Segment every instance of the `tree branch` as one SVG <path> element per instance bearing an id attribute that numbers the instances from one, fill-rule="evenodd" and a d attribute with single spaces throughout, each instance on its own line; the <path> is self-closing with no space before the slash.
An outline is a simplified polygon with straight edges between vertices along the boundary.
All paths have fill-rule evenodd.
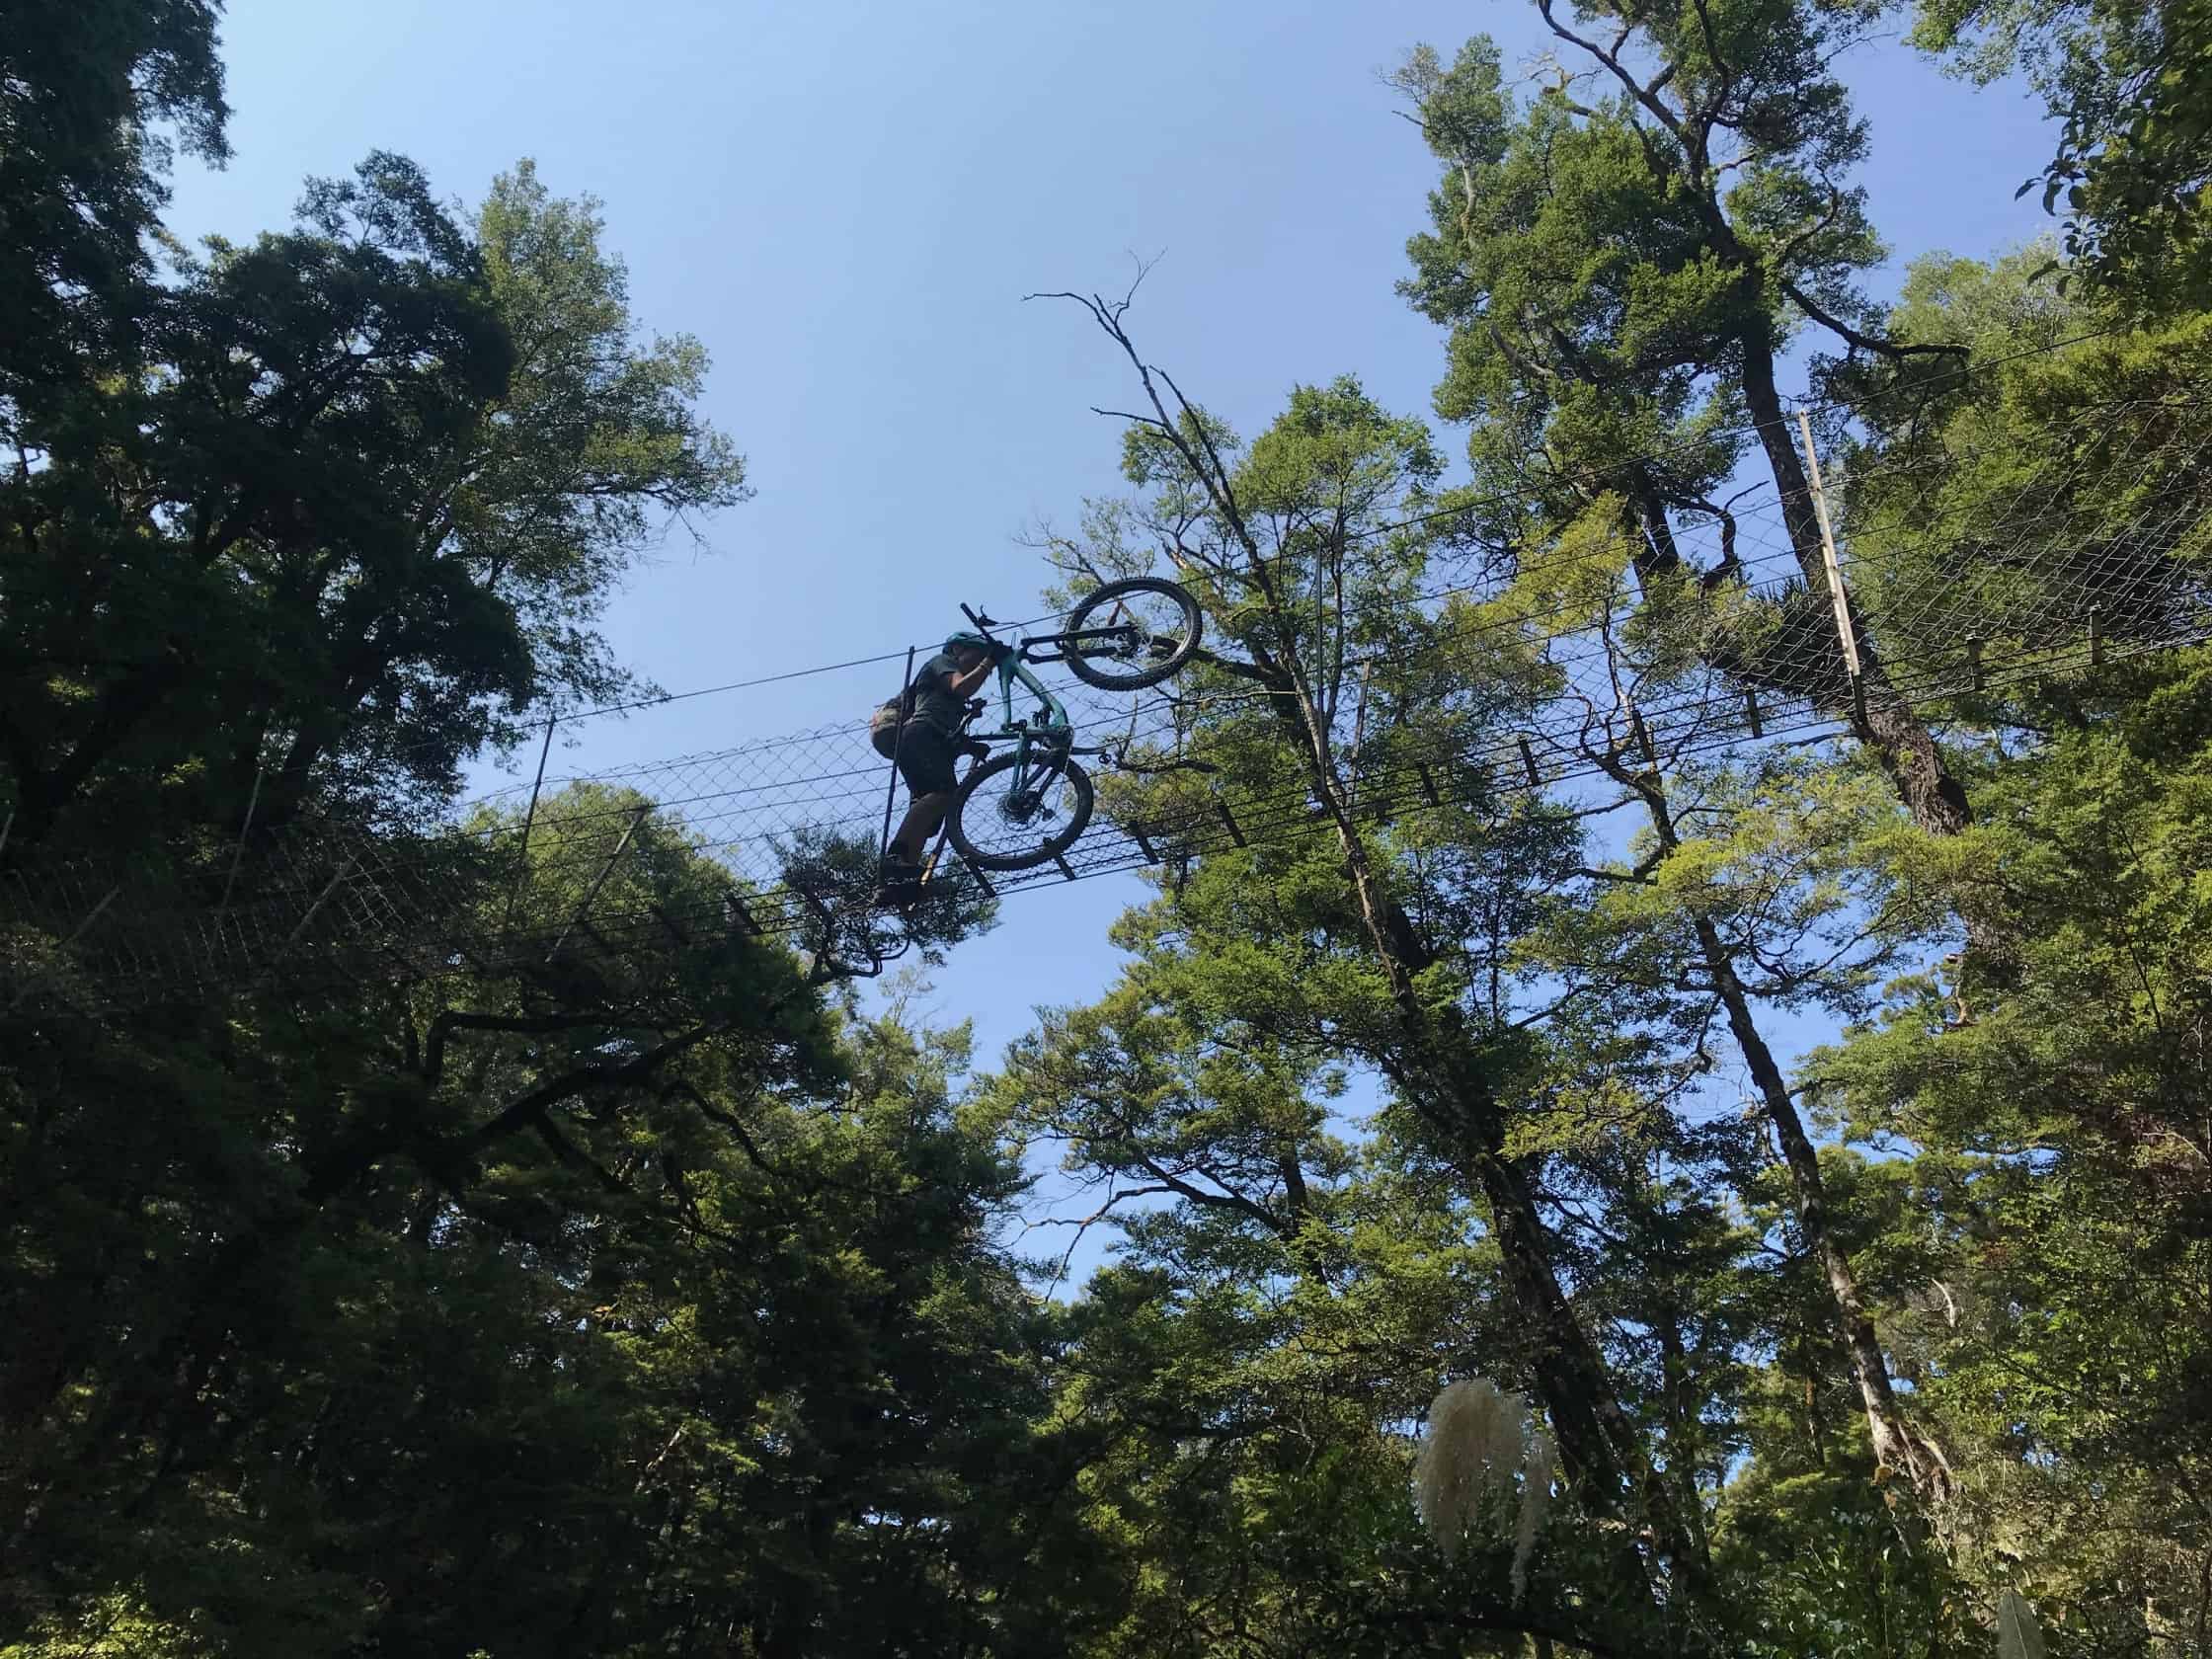
<path id="1" fill-rule="evenodd" d="M 1679 118 L 1656 97 L 1654 90 L 1639 83 L 1613 53 L 1594 41 L 1577 35 L 1560 23 L 1553 14 L 1552 0 L 1539 0 L 1539 10 L 1547 26 L 1556 37 L 1579 47 L 1605 65 L 1629 95 L 1679 137 L 1683 134 Z"/>
<path id="2" fill-rule="evenodd" d="M 536 1117 L 558 1104 L 591 1091 L 642 1080 L 662 1066 L 722 1032 L 725 1026 L 718 1023 L 699 1027 L 615 1066 L 583 1068 L 554 1079 L 526 1093 L 475 1129 L 443 1145 L 463 1157 L 471 1158 L 504 1138 L 529 1126 Z"/>
<path id="3" fill-rule="evenodd" d="M 499 1015 L 447 1008 L 434 1017 L 424 1040 L 422 1073 L 426 1081 L 435 1085 L 441 1078 L 448 1037 L 455 1030 L 488 1031 L 521 1034 L 543 1034 L 564 1030 L 622 1024 L 620 1020 L 604 1012 L 521 1016 Z"/>
<path id="4" fill-rule="evenodd" d="M 565 1137 L 549 1117 L 540 1113 L 531 1126 L 557 1159 L 570 1166 L 588 1169 L 596 1179 L 603 1190 L 611 1194 L 625 1194 L 630 1190 L 623 1181 Z"/>
<path id="5" fill-rule="evenodd" d="M 1133 1161 L 1168 1191 L 1200 1207 L 1230 1211 L 1256 1222 L 1278 1236 L 1287 1237 L 1295 1228 L 1291 1224 L 1254 1200 L 1232 1191 L 1210 1192 L 1168 1172 L 1154 1159 L 1140 1152 L 1133 1152 Z"/>
<path id="6" fill-rule="evenodd" d="M 1813 300 L 1793 281 L 1783 277 L 1780 284 L 1790 298 L 1808 317 L 1836 334 L 1855 350 L 1866 351 L 1894 361 L 1917 356 L 1953 356 L 1963 358 L 1970 356 L 1969 349 L 1961 345 L 1903 344 L 1865 336 L 1831 314 Z"/>

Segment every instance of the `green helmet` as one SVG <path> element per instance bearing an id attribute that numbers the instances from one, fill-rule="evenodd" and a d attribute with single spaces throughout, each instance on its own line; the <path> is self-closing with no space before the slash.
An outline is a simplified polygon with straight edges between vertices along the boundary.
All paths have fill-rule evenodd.
<path id="1" fill-rule="evenodd" d="M 958 631 L 948 635 L 943 642 L 943 650 L 950 651 L 967 648 L 988 652 L 993 642 L 988 637 L 974 632 Z"/>

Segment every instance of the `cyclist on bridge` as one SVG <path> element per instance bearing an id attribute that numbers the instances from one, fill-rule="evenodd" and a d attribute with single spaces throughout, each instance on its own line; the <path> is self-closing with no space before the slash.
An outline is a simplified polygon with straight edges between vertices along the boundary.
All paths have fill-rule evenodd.
<path id="1" fill-rule="evenodd" d="M 909 791 L 909 807 L 884 855 L 882 875 L 885 898 L 899 902 L 917 898 L 923 852 L 951 809 L 957 785 L 955 763 L 964 754 L 980 759 L 989 751 L 984 742 L 961 739 L 970 698 L 982 687 L 999 659 L 1013 654 L 1012 647 L 978 633 L 960 632 L 946 637 L 943 650 L 926 661 L 900 696 L 881 706 L 871 723 L 871 739 L 878 752 L 894 760 Z"/>
<path id="2" fill-rule="evenodd" d="M 1108 691 L 1142 690 L 1174 675 L 1197 651 L 1203 613 L 1191 592 L 1164 579 L 1142 576 L 1102 583 L 1078 599 L 1062 631 L 1004 642 L 993 637 L 990 617 L 962 605 L 975 631 L 954 633 L 870 723 L 872 744 L 909 786 L 909 811 L 886 846 L 875 904 L 904 911 L 920 900 L 926 848 L 940 827 L 988 892 L 982 871 L 1025 871 L 1057 858 L 1071 880 L 1074 874 L 1062 856 L 1089 824 L 1095 806 L 1092 782 L 1075 757 L 1108 751 L 1078 748 L 1068 711 L 1035 668 L 1060 663 L 1078 680 Z M 1003 724 L 974 736 L 968 726 L 988 700 L 975 694 L 995 674 Z M 1013 704 L 1017 686 L 1038 698 L 1034 711 L 1018 717 Z M 957 778 L 955 765 L 964 754 L 981 762 Z M 994 755 L 986 745 L 1002 742 L 1008 747 Z"/>

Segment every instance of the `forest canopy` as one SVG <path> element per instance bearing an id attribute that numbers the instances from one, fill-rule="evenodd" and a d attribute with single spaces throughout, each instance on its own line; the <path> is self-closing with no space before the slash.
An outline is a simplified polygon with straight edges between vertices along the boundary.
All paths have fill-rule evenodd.
<path id="1" fill-rule="evenodd" d="M 1357 362 L 1239 419 L 1205 401 L 1205 365 L 1150 356 L 1144 287 L 1050 299 L 1127 395 L 1099 444 L 1121 481 L 1040 541 L 1032 585 L 1060 609 L 1112 579 L 1169 578 L 1203 614 L 1203 646 L 1094 766 L 1098 820 L 1146 884 L 1098 945 L 1102 988 L 980 1053 L 958 952 L 1010 908 L 1056 904 L 958 866 L 903 913 L 875 902 L 879 836 L 815 825 L 735 843 L 649 775 L 544 777 L 560 720 L 659 695 L 606 621 L 666 531 L 749 512 L 756 471 L 708 412 L 706 347 L 644 316 L 600 206 L 522 159 L 487 181 L 437 181 L 396 150 L 307 184 L 284 226 L 188 248 L 164 225 L 177 166 L 223 163 L 233 140 L 217 0 L 24 0 L 0 31 L 0 1657 L 609 1655 L 1594 1659 L 2212 1659 L 2212 330 L 2204 217 L 2212 33 L 2199 0 L 1848 6 L 1826 0 L 1532 1 L 1549 56 L 1516 68 L 1494 39 L 1405 43 L 1377 105 L 1432 187 L 1408 214 L 1396 296 L 1433 329 L 1433 408 L 1394 408 Z M 1969 191 L 2044 190 L 2054 234 L 2030 248 L 1890 253 L 1843 58 L 1899 31 L 1971 101 L 2024 76 L 2060 140 Z M 471 800 L 485 763 L 537 759 L 539 786 Z M 886 813 L 886 770 L 867 763 L 857 813 Z"/>

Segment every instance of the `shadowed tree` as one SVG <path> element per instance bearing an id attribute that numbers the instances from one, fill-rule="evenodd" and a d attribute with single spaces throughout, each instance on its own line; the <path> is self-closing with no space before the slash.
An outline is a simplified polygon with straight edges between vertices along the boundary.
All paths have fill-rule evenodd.
<path id="1" fill-rule="evenodd" d="M 606 700 L 629 686 L 592 628 L 600 604 L 668 516 L 742 500 L 743 462 L 694 413 L 705 357 L 688 339 L 636 344 L 620 265 L 601 252 L 590 204 L 551 199 L 527 165 L 496 183 L 471 234 L 436 205 L 412 163 L 379 154 L 348 181 L 312 185 L 294 232 L 211 249 L 149 318 L 147 367 L 83 394 L 66 415 L 20 430 L 7 503 L 17 544 L 0 643 L 0 750 L 20 847 L 45 840 L 71 810 L 234 832 L 261 776 L 257 823 L 277 826 L 311 805 L 402 820 L 446 803 L 465 754 L 511 738 L 530 707 Z"/>
<path id="2" fill-rule="evenodd" d="M 156 301 L 151 266 L 174 145 L 169 128 L 189 152 L 218 166 L 228 157 L 222 69 L 214 36 L 221 0 L 14 0 L 0 39 L 0 434 L 82 391 L 101 376 L 138 361 L 138 329 Z"/>

